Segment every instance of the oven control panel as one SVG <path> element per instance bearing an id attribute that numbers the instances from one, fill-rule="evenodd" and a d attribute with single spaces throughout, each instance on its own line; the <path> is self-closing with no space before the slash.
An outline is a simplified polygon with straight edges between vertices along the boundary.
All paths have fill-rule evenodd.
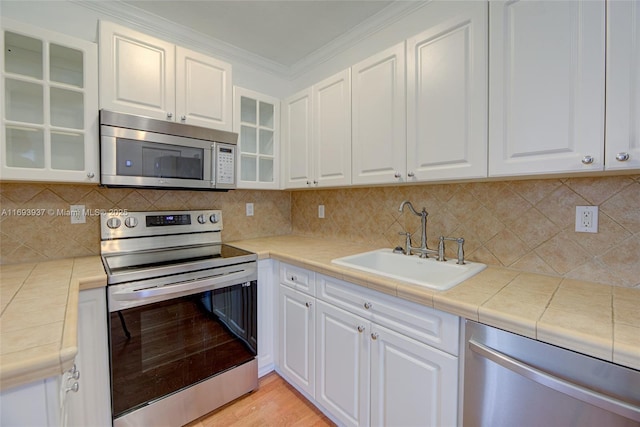
<path id="1" fill-rule="evenodd" d="M 200 210 L 196 211 L 165 211 L 143 212 L 110 212 L 101 214 L 101 240 L 108 240 L 124 238 L 180 234 L 203 232 L 218 232 L 223 230 L 222 215 L 221 210 Z"/>

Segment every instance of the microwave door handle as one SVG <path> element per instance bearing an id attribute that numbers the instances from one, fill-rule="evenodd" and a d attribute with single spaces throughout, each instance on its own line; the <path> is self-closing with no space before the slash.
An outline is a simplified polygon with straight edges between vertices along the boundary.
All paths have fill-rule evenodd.
<path id="1" fill-rule="evenodd" d="M 142 288 L 130 290 L 117 291 L 112 294 L 113 300 L 122 301 L 138 301 L 150 298 L 165 296 L 170 296 L 174 294 L 187 294 L 207 288 L 209 290 L 217 289 L 238 284 L 249 280 L 253 273 L 252 269 L 241 269 L 241 270 L 223 274 L 198 280 L 182 282 L 164 286 L 156 287 Z"/>
<path id="2" fill-rule="evenodd" d="M 216 186 L 216 164 L 217 156 L 216 145 L 212 143 L 211 148 L 211 178 L 210 176 L 211 182 L 211 186 L 214 187 Z"/>

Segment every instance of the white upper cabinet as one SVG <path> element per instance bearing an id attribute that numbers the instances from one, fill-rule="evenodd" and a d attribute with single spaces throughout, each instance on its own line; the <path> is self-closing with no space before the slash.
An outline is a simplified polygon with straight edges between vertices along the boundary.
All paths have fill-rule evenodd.
<path id="1" fill-rule="evenodd" d="M 486 2 L 435 2 L 430 5 L 429 21 L 425 23 L 426 31 L 407 40 L 407 178 L 408 182 L 461 178 L 478 178 L 487 176 L 487 113 L 488 93 L 487 18 L 488 8 Z"/>
<path id="2" fill-rule="evenodd" d="M 312 136 L 312 90 L 309 88 L 290 97 L 283 101 L 283 156 L 285 164 L 283 174 L 284 188 L 306 188 L 312 184 Z"/>
<path id="3" fill-rule="evenodd" d="M 606 127 L 605 148 L 606 146 L 605 169 L 610 170 L 640 168 L 640 4 L 636 1 L 609 1 L 607 5 L 607 60 Z"/>
<path id="4" fill-rule="evenodd" d="M 351 181 L 351 95 L 350 70 L 345 70 L 318 83 L 309 88 L 294 95 L 283 101 L 283 145 L 285 154 L 284 181 L 285 188 L 304 188 L 349 185 Z"/>
<path id="5" fill-rule="evenodd" d="M 225 130 L 231 130 L 232 126 L 232 72 L 230 64 L 191 50 L 176 46 L 176 121 L 194 125 Z"/>
<path id="6" fill-rule="evenodd" d="M 352 184 L 398 183 L 405 181 L 406 171 L 406 143 L 405 46 L 403 42 L 379 53 L 357 64 L 352 67 Z"/>
<path id="7" fill-rule="evenodd" d="M 231 78 L 231 65 L 207 56 L 110 22 L 100 21 L 100 105 L 104 109 L 230 131 L 232 127 Z"/>
<path id="8" fill-rule="evenodd" d="M 99 182 L 97 126 L 98 112 L 97 46 L 93 43 L 3 19 L 0 40 L 3 52 L 0 56 L 0 92 L 3 98 L 0 102 L 0 180 L 17 180 L 92 183 Z"/>
<path id="9" fill-rule="evenodd" d="M 490 5 L 489 150 L 489 176 L 509 176 L 602 170 L 604 166 L 605 48 L 605 1 L 491 1 Z"/>
<path id="10" fill-rule="evenodd" d="M 237 181 L 237 188 L 266 189 L 279 189 L 279 117 L 280 101 L 275 98 L 239 87 L 234 87 L 234 122 L 233 131 L 239 134 L 238 142 Z"/>
<path id="11" fill-rule="evenodd" d="M 351 181 L 351 88 L 350 69 L 322 81 L 313 86 L 313 107 L 314 129 L 313 136 L 314 176 L 318 186 L 326 186 L 349 185 Z"/>

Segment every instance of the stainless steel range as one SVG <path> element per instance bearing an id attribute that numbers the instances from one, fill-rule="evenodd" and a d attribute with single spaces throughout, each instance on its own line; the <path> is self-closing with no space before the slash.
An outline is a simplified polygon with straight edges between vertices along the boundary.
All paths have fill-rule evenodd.
<path id="1" fill-rule="evenodd" d="M 108 278 L 108 297 L 113 426 L 181 426 L 256 388 L 257 382 L 257 255 L 225 244 L 221 244 L 222 214 L 219 210 L 197 211 L 104 213 L 101 217 L 101 255 Z"/>

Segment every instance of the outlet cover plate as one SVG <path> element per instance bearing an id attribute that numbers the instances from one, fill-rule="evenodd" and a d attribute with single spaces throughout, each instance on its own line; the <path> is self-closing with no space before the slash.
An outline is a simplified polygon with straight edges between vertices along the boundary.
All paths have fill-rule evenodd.
<path id="1" fill-rule="evenodd" d="M 318 205 L 318 218 L 325 218 L 325 206 L 323 205 Z"/>
<path id="2" fill-rule="evenodd" d="M 598 231 L 598 206 L 576 206 L 576 215 L 575 230 L 576 232 L 597 233 Z"/>
<path id="3" fill-rule="evenodd" d="M 246 203 L 246 216 L 253 216 L 254 214 L 254 204 L 252 203 Z"/>

